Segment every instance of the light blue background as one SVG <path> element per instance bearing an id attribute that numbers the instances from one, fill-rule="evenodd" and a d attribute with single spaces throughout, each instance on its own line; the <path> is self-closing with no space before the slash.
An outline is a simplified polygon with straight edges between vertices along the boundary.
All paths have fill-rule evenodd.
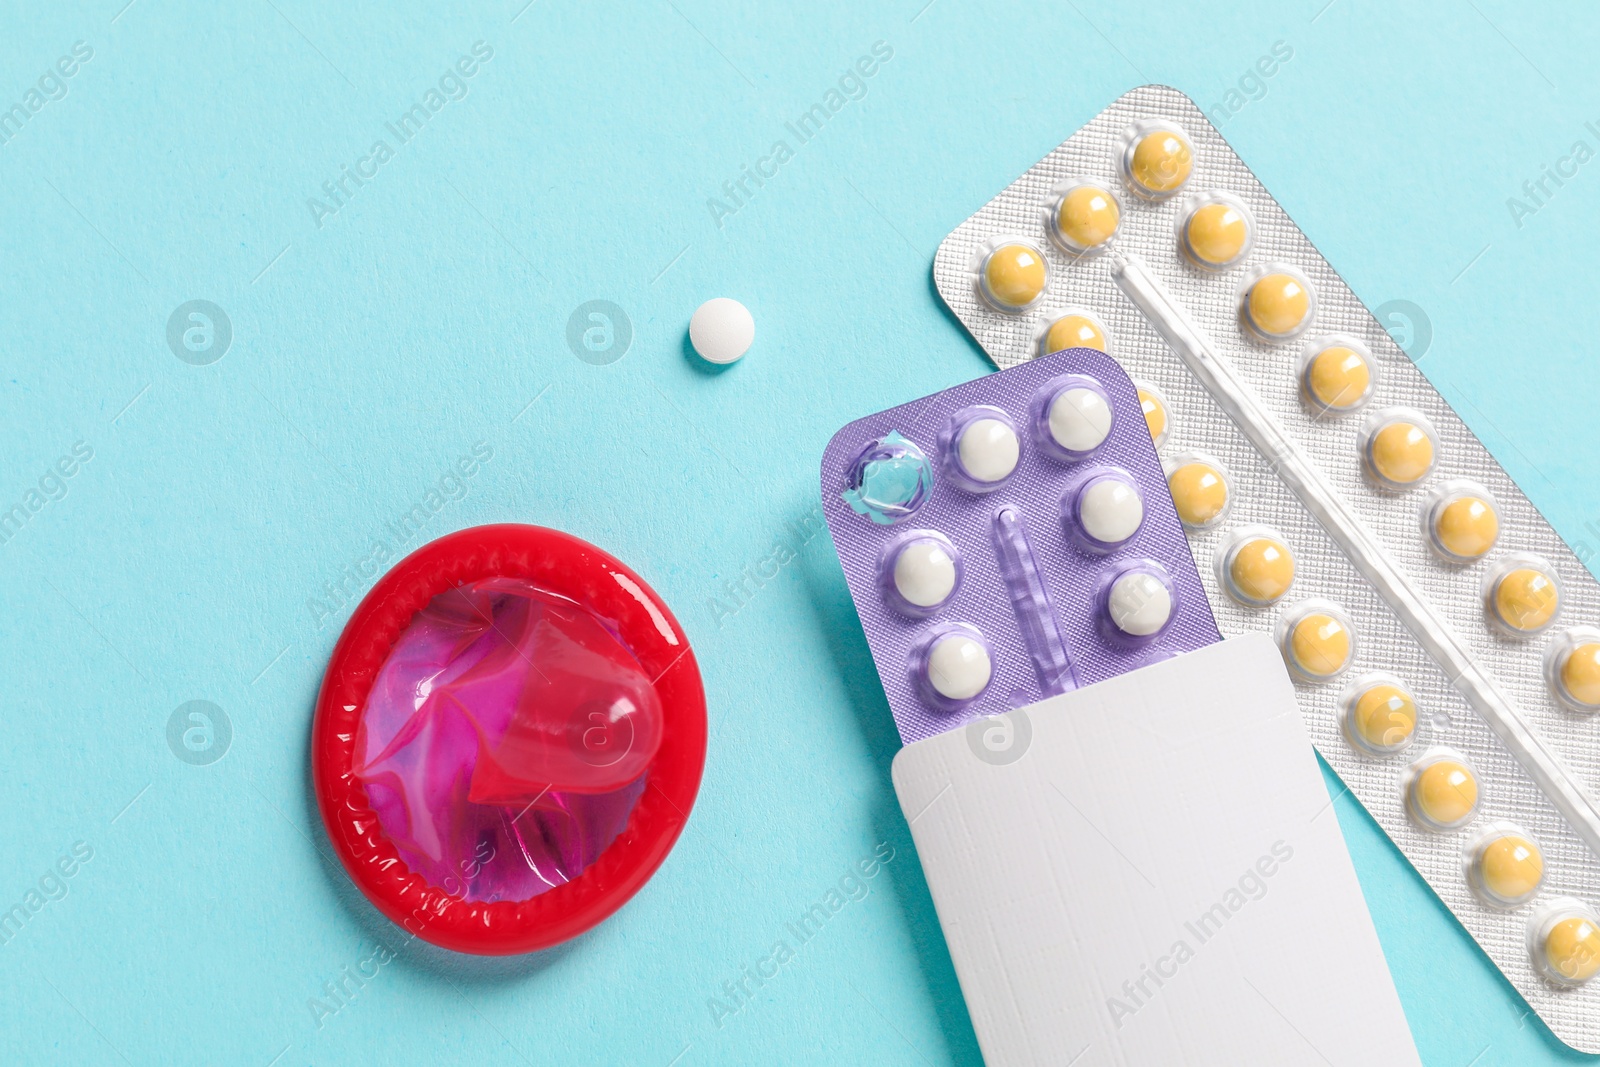
<path id="1" fill-rule="evenodd" d="M 1505 202 L 1600 120 L 1600 19 L 1502 0 L 1420 5 L 1318 0 L 1137 11 L 1116 3 L 822 2 L 787 11 L 723 0 L 412 4 L 103 0 L 0 15 L 0 106 L 10 106 L 79 39 L 95 56 L 0 152 L 0 505 L 10 507 L 79 439 L 95 456 L 0 552 L 5 624 L 0 649 L 0 907 L 17 902 L 76 840 L 95 854 L 0 952 L 0 1060 L 23 1063 L 966 1063 L 979 1055 L 887 772 L 897 739 L 826 534 L 728 618 L 707 603 L 813 508 L 822 445 L 843 422 L 984 373 L 989 366 L 932 294 L 930 257 L 946 232 L 1120 93 L 1149 80 L 1177 85 L 1209 109 L 1280 39 L 1295 55 L 1222 130 L 1369 306 L 1406 298 L 1426 309 L 1435 337 L 1422 367 L 1571 543 L 1600 546 L 1600 485 L 1594 477 L 1596 162 L 1518 228 Z M 307 605 L 478 441 L 495 454 L 423 534 L 508 519 L 560 526 L 634 565 L 674 607 L 696 646 L 710 700 L 710 755 L 695 817 L 656 879 L 614 919 L 570 945 L 537 958 L 485 962 L 403 944 L 331 863 L 307 782 L 307 737 L 315 690 L 348 605 L 320 624 Z M 1347 795 L 1336 804 L 1423 1058 L 1432 1065 L 1571 1061 Z M 478 39 L 495 50 L 469 86 L 319 229 L 306 205 Z M 879 39 L 894 59 L 720 229 L 705 205 Z M 897 857 L 737 1014 L 716 1026 L 707 1002 L 786 934 L 783 927 L 884 840 Z M 689 313 L 711 295 L 734 295 L 754 311 L 758 340 L 743 364 L 711 374 L 684 347 Z M 232 720 L 232 747 L 209 767 L 179 762 L 164 739 L 170 713 L 191 698 L 215 701 Z M 589 366 L 567 349 L 567 316 L 591 298 L 622 305 L 636 333 L 620 363 Z M 193 297 L 223 306 L 235 336 L 219 363 L 191 367 L 166 347 L 168 314 Z M 400 951 L 356 999 L 319 1025 L 307 1003 L 378 940 Z"/>

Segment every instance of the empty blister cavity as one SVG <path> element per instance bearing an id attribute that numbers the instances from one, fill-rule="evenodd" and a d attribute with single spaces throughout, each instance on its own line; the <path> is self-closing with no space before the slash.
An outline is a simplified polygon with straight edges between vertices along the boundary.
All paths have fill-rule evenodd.
<path id="1" fill-rule="evenodd" d="M 1600 918 L 1588 904 L 1575 898 L 1561 897 L 1551 900 L 1529 917 L 1527 928 L 1527 946 L 1533 965 L 1545 978 L 1562 988 L 1574 988 L 1588 982 L 1600 969 Z"/>
<path id="2" fill-rule="evenodd" d="M 1192 529 L 1203 529 L 1217 525 L 1226 516 L 1231 500 L 1230 482 L 1227 474 L 1219 461 L 1208 455 L 1197 453 L 1186 453 L 1172 458 L 1166 466 L 1168 486 L 1181 522 Z"/>
<path id="3" fill-rule="evenodd" d="M 884 437 L 870 443 L 858 453 L 847 472 L 845 488 L 840 495 L 852 511 L 879 525 L 889 525 L 911 517 L 927 500 L 933 492 L 934 478 L 932 465 L 919 447 L 894 430 Z"/>
<path id="4" fill-rule="evenodd" d="M 1316 304 L 1314 291 L 1309 280 L 1296 268 L 1282 264 L 1274 264 L 1259 268 L 1247 275 L 1238 295 L 1240 320 L 1250 333 L 1267 342 L 1277 342 L 1291 339 L 1303 333 L 1312 320 Z"/>
<path id="5" fill-rule="evenodd" d="M 1042 251 L 1030 241 L 1023 239 L 1004 239 L 994 243 L 983 255 L 978 265 L 976 284 L 981 295 L 992 307 L 1004 312 L 1021 312 L 1037 303 L 1045 291 L 1048 280 L 1048 268 Z"/>
<path id="6" fill-rule="evenodd" d="M 1164 394 L 1153 384 L 1136 380 L 1135 385 L 1141 409 L 1148 430 L 1155 446 L 1158 451 L 1163 447 L 1170 435 L 1171 426 L 1170 409 Z"/>
<path id="7" fill-rule="evenodd" d="M 1442 558 L 1453 563 L 1471 563 L 1484 557 L 1496 544 L 1500 530 L 1498 501 L 1486 488 L 1475 482 L 1456 480 L 1437 487 L 1428 497 L 1423 510 L 1424 533 L 1431 548 Z"/>
<path id="8" fill-rule="evenodd" d="M 1286 663 L 1294 675 L 1307 682 L 1327 682 L 1343 674 L 1353 661 L 1355 650 L 1354 630 L 1348 615 L 1339 605 L 1327 600 L 1309 600 L 1301 603 L 1286 611 L 1278 626 L 1278 638 Z"/>
<path id="9" fill-rule="evenodd" d="M 1039 356 L 1072 348 L 1089 348 L 1103 352 L 1108 352 L 1109 342 L 1105 327 L 1097 317 L 1084 309 L 1070 309 L 1043 317 L 1038 328 L 1036 345 Z"/>
<path id="10" fill-rule="evenodd" d="M 1485 573 L 1481 591 L 1487 617 L 1492 626 L 1508 636 L 1521 638 L 1535 635 L 1547 629 L 1558 617 L 1563 597 L 1561 579 L 1548 561 L 1530 553 L 1513 553 L 1500 560 Z"/>
<path id="11" fill-rule="evenodd" d="M 993 534 L 997 560 L 1024 642 L 1032 659 L 1042 692 L 1047 695 L 1063 693 L 1076 687 L 1076 679 L 1055 612 L 1026 532 L 1024 520 L 1017 508 L 1005 507 L 996 512 L 993 522 Z"/>
<path id="12" fill-rule="evenodd" d="M 1043 450 L 1056 458 L 1070 462 L 1081 460 L 1091 455 L 1104 444 L 1111 432 L 1115 416 L 1109 396 L 1100 382 L 1086 375 L 1063 375 L 1046 383 L 1036 394 L 1032 407 L 1035 436 Z"/>
<path id="13" fill-rule="evenodd" d="M 1425 416 L 1412 409 L 1393 408 L 1371 413 L 1363 426 L 1359 440 L 1362 463 L 1367 475 L 1382 487 L 1395 490 L 1405 490 L 1425 480 L 1436 466 L 1440 450 L 1437 432 Z"/>
<path id="14" fill-rule="evenodd" d="M 1252 607 L 1265 607 L 1277 603 L 1291 590 L 1296 574 L 1296 565 L 1293 553 L 1283 535 L 1273 528 L 1262 526 L 1246 526 L 1232 532 L 1223 543 L 1217 555 L 1219 584 L 1236 600 Z"/>
<path id="15" fill-rule="evenodd" d="M 1592 627 L 1576 627 L 1554 635 L 1546 645 L 1543 660 L 1545 678 L 1554 696 L 1564 705 L 1572 710 L 1584 713 L 1600 712 L 1600 630 Z"/>
<path id="16" fill-rule="evenodd" d="M 979 405 L 957 411 L 941 436 L 940 444 L 951 480 L 970 492 L 985 493 L 998 488 L 1014 473 L 1020 458 L 1020 439 L 1015 425 L 1007 413 L 996 407 Z"/>
<path id="17" fill-rule="evenodd" d="M 1132 475 L 1124 469 L 1105 467 L 1086 471 L 1062 499 L 1062 515 L 1069 534 L 1080 547 L 1095 553 L 1109 553 L 1128 543 L 1140 529 L 1145 513 L 1143 497 Z"/>
<path id="18" fill-rule="evenodd" d="M 887 543 L 880 562 L 879 577 L 887 601 L 901 613 L 913 617 L 927 617 L 937 612 L 953 598 L 961 582 L 964 564 L 959 550 L 944 534 L 932 530 L 910 530 Z"/>
<path id="19" fill-rule="evenodd" d="M 1417 703 L 1412 691 L 1396 676 L 1381 672 L 1371 672 L 1353 680 L 1346 688 L 1339 701 L 1339 722 L 1344 736 L 1357 751 L 1373 756 L 1391 756 L 1406 749 L 1415 740 L 1419 719 Z"/>
<path id="20" fill-rule="evenodd" d="M 1203 270 L 1220 271 L 1236 265 L 1247 257 L 1254 241 L 1255 221 L 1248 207 L 1234 195 L 1223 192 L 1211 192 L 1186 201 L 1178 215 L 1178 245 L 1190 262 Z"/>
<path id="21" fill-rule="evenodd" d="M 1064 251 L 1076 255 L 1090 254 L 1103 249 L 1116 233 L 1121 217 L 1121 206 L 1113 191 L 1093 179 L 1075 179 L 1057 188 L 1048 208 L 1047 230 L 1055 243 Z"/>
<path id="22" fill-rule="evenodd" d="M 1167 199 L 1182 190 L 1192 175 L 1194 163 L 1193 145 L 1189 135 L 1177 124 L 1161 120 L 1146 120 L 1135 123 L 1124 135 L 1121 144 L 1120 164 L 1123 176 L 1128 186 L 1136 195 L 1149 200 Z"/>
<path id="23" fill-rule="evenodd" d="M 1420 826 L 1431 831 L 1444 832 L 1460 828 L 1470 821 L 1478 809 L 1480 793 L 1477 773 L 1464 756 L 1453 750 L 1440 748 L 1432 750 L 1406 768 L 1402 777 L 1401 786 L 1407 811 Z"/>
<path id="24" fill-rule="evenodd" d="M 955 710 L 972 702 L 986 690 L 993 673 L 993 652 L 988 642 L 976 628 L 966 624 L 951 624 L 934 630 L 918 644 L 914 652 L 911 667 L 914 678 L 930 703 L 947 710 Z"/>
<path id="25" fill-rule="evenodd" d="M 1481 900 L 1494 907 L 1513 908 L 1533 899 L 1543 881 L 1545 868 L 1542 850 L 1530 833 L 1514 823 L 1498 821 L 1486 827 L 1469 842 L 1463 853 L 1464 870 L 1468 883 Z"/>
<path id="26" fill-rule="evenodd" d="M 1302 352 L 1299 374 L 1300 396 L 1315 416 L 1346 414 L 1362 407 L 1372 398 L 1377 380 L 1377 366 L 1369 347 L 1353 337 L 1334 335 L 1316 337 L 1306 344 Z"/>
<path id="27" fill-rule="evenodd" d="M 1096 605 L 1103 635 L 1110 641 L 1127 645 L 1149 644 L 1164 632 L 1172 620 L 1176 605 L 1176 588 L 1169 573 L 1155 560 L 1136 560 L 1112 566 L 1101 578 L 1096 593 Z"/>

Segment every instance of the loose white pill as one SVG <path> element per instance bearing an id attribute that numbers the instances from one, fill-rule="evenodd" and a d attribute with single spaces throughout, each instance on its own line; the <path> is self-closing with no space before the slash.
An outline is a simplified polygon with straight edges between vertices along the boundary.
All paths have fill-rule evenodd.
<path id="1" fill-rule="evenodd" d="M 1095 541 L 1108 545 L 1115 545 L 1130 539 L 1143 521 L 1143 505 L 1140 495 L 1135 487 L 1119 478 L 1108 478 L 1094 480 L 1080 495 L 1078 515 L 1084 532 Z"/>
<path id="2" fill-rule="evenodd" d="M 697 353 L 707 361 L 718 364 L 729 364 L 741 358 L 748 350 L 754 340 L 754 323 L 750 311 L 739 302 L 730 298 L 718 297 L 705 302 L 693 314 L 689 327 L 690 340 Z"/>
<path id="3" fill-rule="evenodd" d="M 1070 452 L 1088 452 L 1103 443 L 1110 431 L 1112 420 L 1111 408 L 1104 397 L 1097 391 L 1084 387 L 1075 387 L 1064 390 L 1052 401 L 1048 414 L 1049 431 L 1055 442 Z"/>
<path id="4" fill-rule="evenodd" d="M 937 640 L 929 652 L 927 672 L 930 684 L 938 694 L 950 700 L 969 700 L 983 691 L 991 677 L 992 665 L 987 651 L 981 643 L 963 634 L 950 634 Z"/>
<path id="5" fill-rule="evenodd" d="M 1113 624 L 1121 631 L 1131 636 L 1144 637 L 1158 632 L 1167 623 L 1172 611 L 1172 598 L 1167 586 L 1149 572 L 1135 571 L 1123 575 L 1112 584 L 1108 599 L 1108 608 Z"/>
<path id="6" fill-rule="evenodd" d="M 917 540 L 905 545 L 896 558 L 893 570 L 893 578 L 896 591 L 907 603 L 920 608 L 931 608 L 941 604 L 950 597 L 956 584 L 957 574 L 954 560 L 944 546 L 933 540 Z"/>
<path id="7" fill-rule="evenodd" d="M 958 446 L 958 454 L 962 466 L 973 479 L 987 483 L 997 482 L 1009 476 L 1017 466 L 1020 452 L 1019 440 L 1012 427 L 997 419 L 983 418 L 971 423 L 962 431 Z"/>

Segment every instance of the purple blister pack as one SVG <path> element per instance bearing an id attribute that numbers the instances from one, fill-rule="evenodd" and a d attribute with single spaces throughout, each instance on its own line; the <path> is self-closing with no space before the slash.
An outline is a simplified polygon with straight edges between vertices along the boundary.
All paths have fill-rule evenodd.
<path id="1" fill-rule="evenodd" d="M 903 742 L 912 742 L 1221 640 L 1131 380 L 1111 356 L 1081 347 L 1042 357 L 850 423 L 835 435 L 824 452 L 820 484 L 829 529 Z"/>

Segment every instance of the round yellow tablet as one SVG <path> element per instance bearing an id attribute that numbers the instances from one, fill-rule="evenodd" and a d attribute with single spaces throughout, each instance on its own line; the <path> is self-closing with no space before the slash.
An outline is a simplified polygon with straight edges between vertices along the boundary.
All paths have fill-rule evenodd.
<path id="1" fill-rule="evenodd" d="M 1105 335 L 1099 324 L 1087 316 L 1078 314 L 1069 314 L 1057 319 L 1050 327 L 1043 342 L 1043 355 L 1071 348 L 1090 348 L 1103 352 L 1107 351 Z"/>
<path id="2" fill-rule="evenodd" d="M 1229 588 L 1238 598 L 1249 603 L 1263 606 L 1275 603 L 1289 591 L 1295 576 L 1295 561 L 1288 547 L 1274 538 L 1261 536 L 1249 539 L 1233 551 L 1228 566 Z"/>
<path id="3" fill-rule="evenodd" d="M 1251 325 L 1260 333 L 1271 339 L 1290 337 L 1303 327 L 1310 317 L 1311 301 L 1310 289 L 1298 278 L 1288 273 L 1276 272 L 1264 275 L 1252 284 L 1246 297 L 1246 312 Z"/>
<path id="4" fill-rule="evenodd" d="M 1586 642 L 1571 648 L 1561 665 L 1558 674 L 1561 687 L 1571 700 L 1580 705 L 1600 708 L 1600 642 Z"/>
<path id="5" fill-rule="evenodd" d="M 1491 838 L 1478 847 L 1473 866 L 1475 878 L 1484 893 L 1497 902 L 1509 905 L 1519 904 L 1532 897 L 1541 883 L 1544 869 L 1541 851 L 1533 841 L 1519 833 L 1507 832 Z"/>
<path id="6" fill-rule="evenodd" d="M 1592 920 L 1583 915 L 1573 915 L 1561 919 L 1553 924 L 1545 935 L 1541 952 L 1546 968 L 1565 982 L 1576 984 L 1590 980 L 1600 968 L 1600 931 Z"/>
<path id="7" fill-rule="evenodd" d="M 1129 177 L 1139 191 L 1151 196 L 1164 196 L 1177 191 L 1189 180 L 1193 165 L 1193 153 L 1187 138 L 1180 132 L 1170 129 L 1156 129 L 1142 135 L 1134 148 L 1128 163 Z"/>
<path id="8" fill-rule="evenodd" d="M 1532 633 L 1541 630 L 1551 622 L 1559 608 L 1559 591 L 1554 579 L 1542 570 L 1528 565 L 1511 569 L 1494 582 L 1491 601 L 1494 612 L 1501 623 L 1518 633 Z"/>
<path id="9" fill-rule="evenodd" d="M 1367 454 L 1372 471 L 1383 481 L 1396 486 L 1411 485 L 1426 477 L 1434 465 L 1435 451 L 1433 439 L 1423 426 L 1403 420 L 1396 420 L 1381 427 L 1370 438 Z"/>
<path id="10" fill-rule="evenodd" d="M 1331 411 L 1348 411 L 1360 406 L 1368 395 L 1372 381 L 1371 369 L 1367 359 L 1361 352 L 1345 345 L 1333 345 L 1319 351 L 1308 363 L 1305 376 L 1305 385 L 1310 396 L 1318 405 Z"/>
<path id="11" fill-rule="evenodd" d="M 1407 745 L 1414 734 L 1417 721 L 1417 709 L 1413 696 L 1400 686 L 1385 682 L 1372 685 L 1359 695 L 1349 713 L 1349 726 L 1366 746 L 1374 750 L 1391 752 Z"/>
<path id="12" fill-rule="evenodd" d="M 1492 502 L 1478 496 L 1462 495 L 1446 503 L 1435 512 L 1432 529 L 1435 542 L 1446 554 L 1461 560 L 1475 560 L 1486 554 L 1496 542 L 1499 531 L 1498 517 Z"/>
<path id="13" fill-rule="evenodd" d="M 1221 268 L 1233 264 L 1242 256 L 1249 239 L 1249 225 L 1245 215 L 1237 206 L 1223 202 L 1211 202 L 1200 205 L 1190 216 L 1184 230 L 1186 252 L 1202 267 Z"/>
<path id="14" fill-rule="evenodd" d="M 1477 809 L 1478 789 L 1474 774 L 1465 764 L 1454 759 L 1444 758 L 1430 763 L 1416 774 L 1411 783 L 1411 799 L 1413 810 L 1426 825 L 1436 829 L 1450 829 L 1464 824 Z"/>
<path id="15" fill-rule="evenodd" d="M 1042 255 L 1038 250 L 1021 243 L 1004 244 L 989 254 L 983 265 L 983 288 L 990 299 L 1003 309 L 1012 310 L 1024 308 L 1036 301 L 1044 291 L 1047 276 L 1046 265 Z"/>
<path id="16" fill-rule="evenodd" d="M 1168 432 L 1168 417 L 1165 405 L 1159 396 L 1144 388 L 1137 388 L 1137 394 L 1150 435 L 1158 448 L 1164 443 Z"/>
<path id="17" fill-rule="evenodd" d="M 1114 234 L 1120 221 L 1120 209 L 1116 200 L 1108 191 L 1085 183 L 1074 188 L 1063 196 L 1056 213 L 1056 231 L 1062 242 L 1075 251 L 1088 251 L 1104 245 Z"/>
<path id="18" fill-rule="evenodd" d="M 1216 467 L 1203 461 L 1195 460 L 1180 465 L 1171 472 L 1168 478 L 1169 488 L 1180 520 L 1190 527 L 1203 527 L 1215 523 L 1222 515 L 1227 505 L 1229 491 L 1225 478 Z"/>
<path id="19" fill-rule="evenodd" d="M 1317 679 L 1331 678 L 1344 670 L 1352 658 L 1353 648 L 1350 630 L 1343 621 L 1326 612 L 1312 612 L 1305 615 L 1293 624 L 1288 633 L 1289 654 L 1294 664 L 1307 676 Z"/>

